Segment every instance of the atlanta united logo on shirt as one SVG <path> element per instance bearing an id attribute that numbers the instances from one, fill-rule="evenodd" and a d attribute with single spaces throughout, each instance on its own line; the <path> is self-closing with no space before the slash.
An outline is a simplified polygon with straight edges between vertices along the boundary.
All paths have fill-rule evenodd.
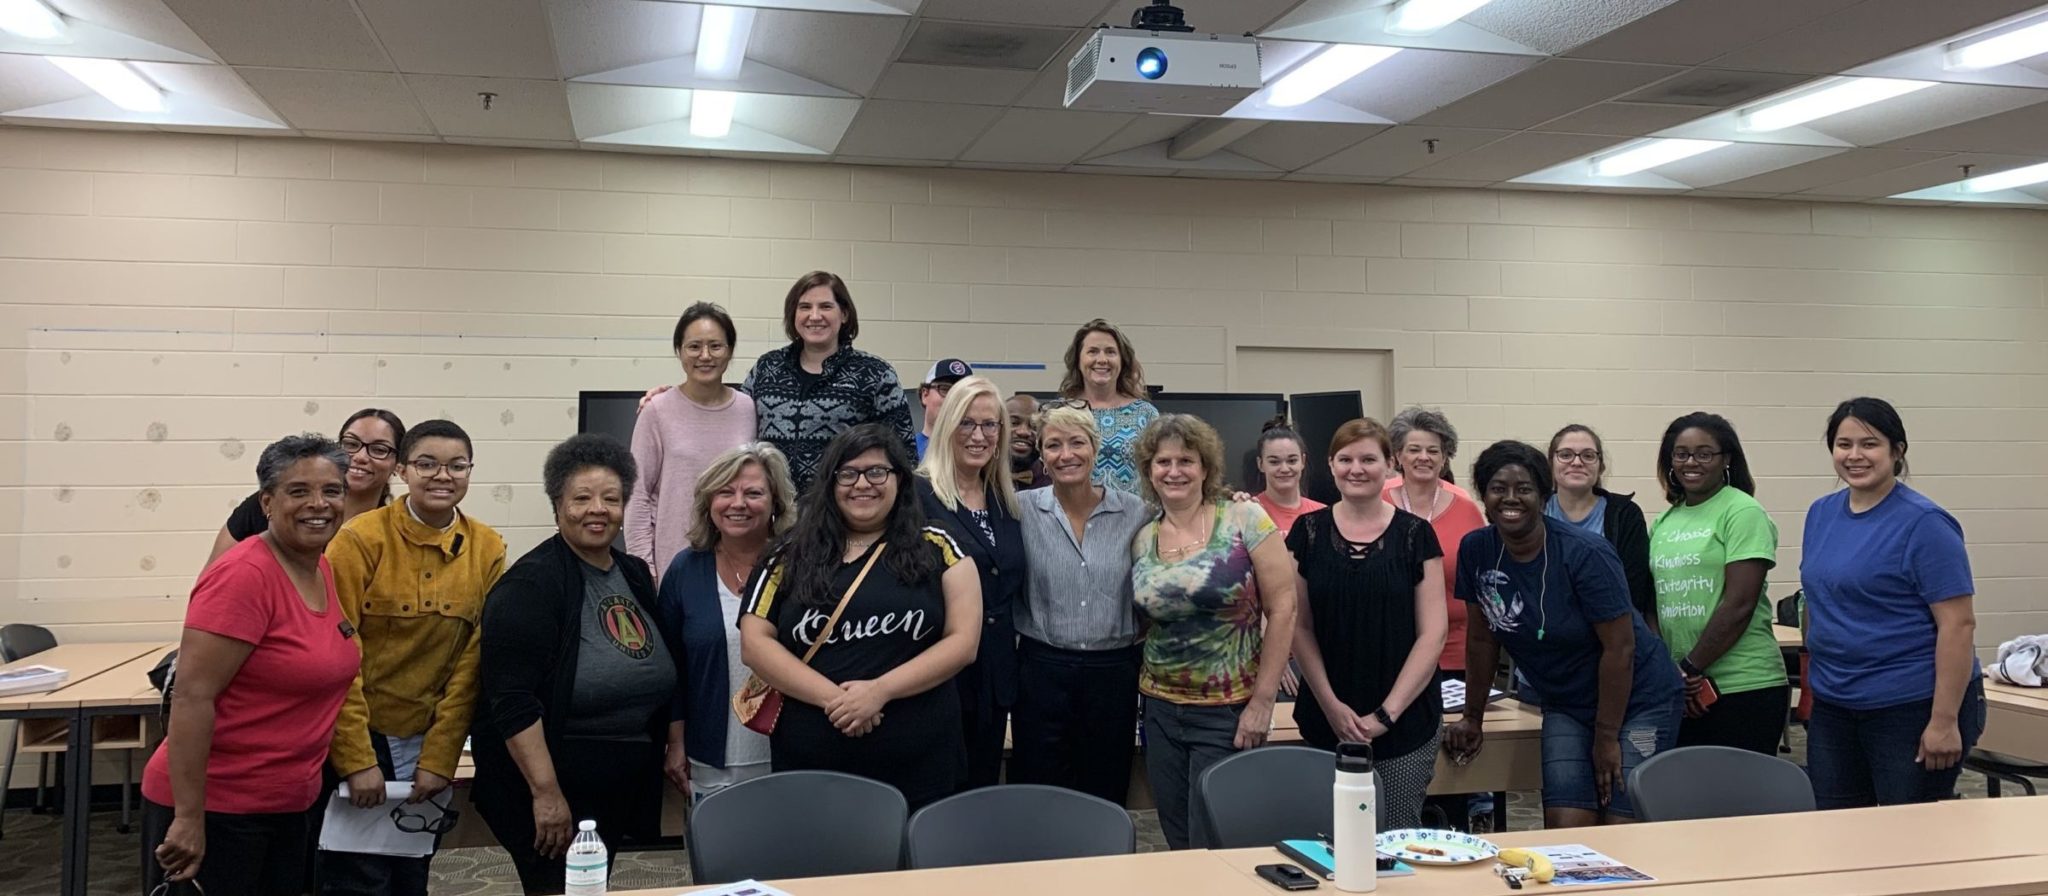
<path id="1" fill-rule="evenodd" d="M 644 659 L 651 655 L 653 645 L 647 620 L 631 600 L 620 595 L 609 595 L 600 600 L 598 608 L 601 627 L 613 645 L 626 655 L 634 659 Z"/>

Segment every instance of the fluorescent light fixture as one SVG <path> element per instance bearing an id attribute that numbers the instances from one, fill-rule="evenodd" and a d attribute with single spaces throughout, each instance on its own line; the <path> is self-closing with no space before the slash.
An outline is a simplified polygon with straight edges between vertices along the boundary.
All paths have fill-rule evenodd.
<path id="1" fill-rule="evenodd" d="M 2048 52 L 2048 19 L 2023 28 L 1972 41 L 1958 41 L 1947 46 L 1944 55 L 1944 66 L 1950 70 L 1971 71 L 1997 67 Z"/>
<path id="2" fill-rule="evenodd" d="M 755 13 L 754 8 L 710 5 L 702 9 L 695 61 L 695 72 L 698 77 L 717 80 L 733 80 L 738 77 L 749 41 Z"/>
<path id="3" fill-rule="evenodd" d="M 45 56 L 51 63 L 123 109 L 135 112 L 158 112 L 163 110 L 163 92 L 127 63 L 119 60 L 94 58 Z"/>
<path id="4" fill-rule="evenodd" d="M 1967 193 L 1992 193 L 2048 181 L 2048 163 L 2041 163 L 1962 180 L 1958 185 L 1961 191 Z"/>
<path id="5" fill-rule="evenodd" d="M 1819 87 L 1743 110 L 1738 115 L 1738 129 L 1748 132 L 1771 132 L 1799 125 L 1934 86 L 1936 82 L 1882 78 L 1838 77 L 1824 81 Z"/>
<path id="6" fill-rule="evenodd" d="M 697 89 L 693 92 L 689 122 L 689 130 L 692 135 L 703 138 L 722 138 L 728 135 L 736 105 L 737 96 L 735 92 Z"/>
<path id="7" fill-rule="evenodd" d="M 1492 0 L 1399 0 L 1390 11 L 1384 29 L 1391 33 L 1410 36 L 1426 36 L 1458 20 L 1485 5 Z"/>
<path id="8" fill-rule="evenodd" d="M 1729 141 L 1666 138 L 1649 140 L 1610 154 L 1594 157 L 1591 165 L 1593 175 L 1599 177 L 1621 177 L 1694 156 L 1729 145 Z"/>
<path id="9" fill-rule="evenodd" d="M 1349 44 L 1331 44 L 1317 54 L 1289 70 L 1269 88 L 1264 104 L 1273 107 L 1291 107 L 1300 105 L 1316 98 L 1399 52 L 1400 48 Z"/>
<path id="10" fill-rule="evenodd" d="M 46 43 L 61 43 L 67 40 L 67 28 L 63 17 L 39 0 L 0 0 L 0 30 L 25 40 Z"/>

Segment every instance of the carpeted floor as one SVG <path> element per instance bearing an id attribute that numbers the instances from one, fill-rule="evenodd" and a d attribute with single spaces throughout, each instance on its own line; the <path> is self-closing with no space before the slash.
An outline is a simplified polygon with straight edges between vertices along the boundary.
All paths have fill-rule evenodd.
<path id="1" fill-rule="evenodd" d="M 0 839 L 0 894 L 43 894 L 57 891 L 58 817 L 17 810 L 6 813 L 4 839 Z M 520 889 L 509 859 L 502 850 L 493 847 L 443 850 L 433 861 L 432 896 L 518 896 Z M 139 835 L 115 830 L 119 815 L 113 808 L 93 813 L 92 896 L 137 896 L 141 893 Z M 616 858 L 612 890 L 687 885 L 687 857 L 682 851 L 628 853 Z M 1540 827 L 1541 815 L 1535 792 L 1510 794 L 1508 830 L 1528 830 Z M 1133 812 L 1140 852 L 1165 849 L 1154 811 Z M 1985 778 L 1966 771 L 1958 788 L 1967 797 L 1985 797 Z M 1792 761 L 1804 762 L 1804 731 L 1794 728 Z M 2048 780 L 2039 780 L 2037 786 L 2048 793 Z"/>

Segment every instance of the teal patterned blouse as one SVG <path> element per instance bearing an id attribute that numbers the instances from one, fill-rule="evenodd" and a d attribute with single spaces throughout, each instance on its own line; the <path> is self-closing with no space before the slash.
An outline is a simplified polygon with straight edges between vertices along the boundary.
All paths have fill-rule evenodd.
<path id="1" fill-rule="evenodd" d="M 1101 441 L 1093 477 L 1096 484 L 1140 494 L 1139 484 L 1141 472 L 1138 468 L 1135 449 L 1139 436 L 1160 414 L 1157 408 L 1148 401 L 1140 399 L 1115 409 L 1093 409 Z"/>

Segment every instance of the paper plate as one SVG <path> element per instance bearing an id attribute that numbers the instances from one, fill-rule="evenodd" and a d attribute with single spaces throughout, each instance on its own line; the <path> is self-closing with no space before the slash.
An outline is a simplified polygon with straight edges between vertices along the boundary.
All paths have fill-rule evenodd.
<path id="1" fill-rule="evenodd" d="M 1482 861 L 1496 857 L 1500 848 L 1483 838 L 1452 830 L 1403 829 L 1380 833 L 1374 842 L 1378 853 L 1417 865 L 1458 865 Z"/>

